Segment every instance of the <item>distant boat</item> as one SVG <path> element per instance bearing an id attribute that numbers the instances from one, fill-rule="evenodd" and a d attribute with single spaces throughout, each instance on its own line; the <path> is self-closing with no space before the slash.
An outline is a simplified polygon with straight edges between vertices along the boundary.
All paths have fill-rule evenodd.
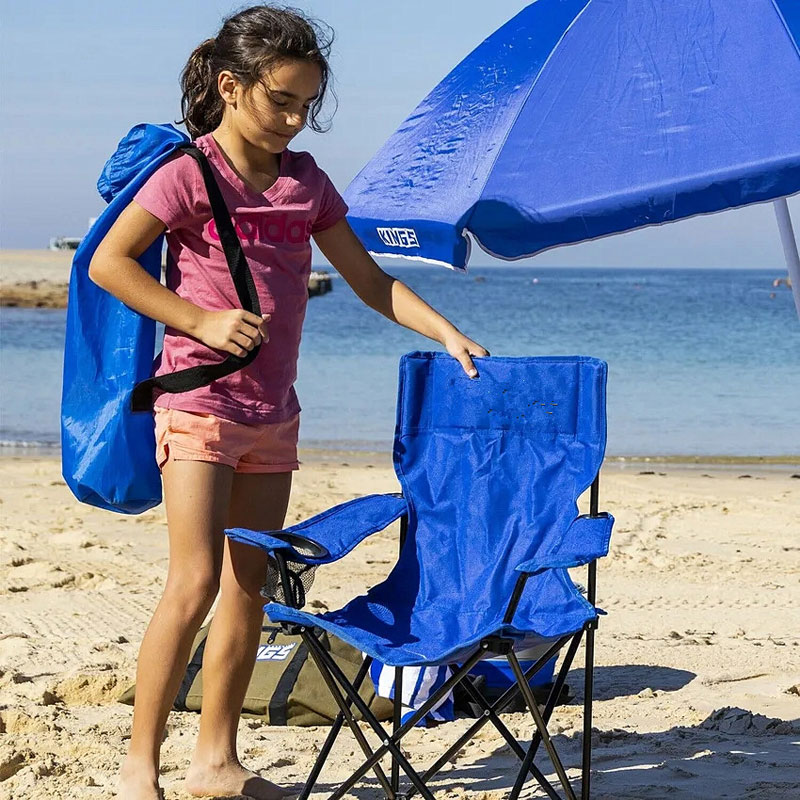
<path id="1" fill-rule="evenodd" d="M 54 251 L 72 251 L 77 250 L 83 237 L 51 237 L 49 245 L 49 250 Z M 91 217 L 88 221 L 87 233 L 97 219 L 97 217 Z"/>
<path id="2" fill-rule="evenodd" d="M 330 274 L 325 271 L 319 271 L 315 270 L 310 273 L 308 284 L 308 291 L 310 297 L 326 294 L 332 290 L 332 280 Z"/>
<path id="3" fill-rule="evenodd" d="M 54 251 L 76 251 L 83 237 L 53 237 L 50 239 L 49 250 Z"/>

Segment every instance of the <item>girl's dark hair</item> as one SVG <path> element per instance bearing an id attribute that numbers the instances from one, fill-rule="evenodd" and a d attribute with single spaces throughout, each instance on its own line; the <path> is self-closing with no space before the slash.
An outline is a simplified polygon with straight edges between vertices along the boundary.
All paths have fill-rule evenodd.
<path id="1" fill-rule="evenodd" d="M 295 9 L 268 5 L 259 5 L 247 8 L 225 19 L 216 38 L 204 41 L 193 51 L 181 75 L 183 120 L 192 138 L 211 132 L 221 123 L 225 104 L 217 89 L 217 78 L 221 71 L 228 70 L 240 81 L 247 93 L 264 75 L 281 62 L 295 60 L 307 61 L 317 64 L 321 72 L 320 94 L 311 104 L 307 125 L 319 133 L 327 128 L 318 119 L 330 78 L 328 58 L 333 38 L 332 32 Z"/>

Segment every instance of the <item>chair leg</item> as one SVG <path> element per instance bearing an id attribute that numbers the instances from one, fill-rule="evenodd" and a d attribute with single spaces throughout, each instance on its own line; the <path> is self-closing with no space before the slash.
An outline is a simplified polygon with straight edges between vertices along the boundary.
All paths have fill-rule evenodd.
<path id="1" fill-rule="evenodd" d="M 482 646 L 471 656 L 462 665 L 397 731 L 390 736 L 377 720 L 358 694 L 352 691 L 352 687 L 335 663 L 314 639 L 314 643 L 310 645 L 326 665 L 332 675 L 343 687 L 364 718 L 381 738 L 383 744 L 330 796 L 329 800 L 339 800 L 388 752 L 395 756 L 417 791 L 427 800 L 435 800 L 431 792 L 403 754 L 399 747 L 400 740 L 460 681 L 484 655 L 485 650 Z"/>
<path id="2" fill-rule="evenodd" d="M 592 744 L 591 740 L 592 728 L 593 680 L 595 622 L 590 624 L 586 633 L 586 649 L 584 699 L 584 714 L 583 737 L 581 792 L 581 800 L 590 800 L 590 779 Z"/>
<path id="3" fill-rule="evenodd" d="M 549 695 L 542 716 L 544 724 L 548 725 L 556 704 L 564 685 L 582 636 L 582 631 L 573 636 L 571 643 Z M 508 800 L 517 800 L 527 778 L 528 769 L 532 766 L 542 738 L 538 727 L 533 736 L 514 785 Z"/>
<path id="4" fill-rule="evenodd" d="M 301 793 L 297 800 L 307 800 L 314 786 L 343 725 L 345 720 L 344 713 L 340 710 L 323 745 Z M 353 685 L 358 692 L 368 672 L 372 659 L 371 655 L 364 658 Z M 352 703 L 347 702 L 348 709 Z"/>
<path id="5" fill-rule="evenodd" d="M 564 685 L 566 678 L 583 635 L 583 630 L 573 636 L 571 643 L 549 695 L 542 715 L 545 725 L 549 725 L 550 720 L 556 704 Z M 528 756 L 532 761 L 535 757 L 541 742 L 541 732 L 537 729 L 534 733 L 529 747 Z"/>
<path id="6" fill-rule="evenodd" d="M 568 800 L 577 800 L 565 770 L 552 742 L 530 686 L 526 680 L 516 655 L 512 650 L 507 654 L 507 658 L 525 698 L 537 728 L 541 734 L 542 740 L 561 783 Z"/>
<path id="7" fill-rule="evenodd" d="M 314 634 L 306 629 L 301 629 L 302 636 L 326 683 L 358 743 L 367 758 L 372 756 L 373 752 L 350 709 L 350 705 L 342 694 L 332 677 L 328 669 L 328 662 L 334 663 L 322 647 Z M 372 767 L 379 782 L 389 798 L 393 800 L 394 796 L 391 786 L 377 760 Z M 369 712 L 368 708 L 355 690 L 355 695 Z M 320 657 L 320 653 L 328 657 L 327 660 Z M 363 663 L 360 670 L 364 669 Z M 364 712 L 359 708 L 363 716 Z"/>
<path id="8" fill-rule="evenodd" d="M 525 751 L 503 722 L 494 708 L 472 684 L 467 679 L 463 683 L 463 688 L 470 696 L 483 710 L 481 719 L 486 719 L 491 722 L 519 758 L 523 759 L 525 755 Z M 462 742 L 459 739 L 459 743 L 463 746 L 472 736 Z M 471 734 L 472 727 L 466 732 Z M 451 754 L 448 754 L 448 760 Z"/>
<path id="9" fill-rule="evenodd" d="M 394 693 L 393 710 L 393 734 L 396 735 L 401 725 L 403 697 L 403 667 L 395 667 Z M 392 757 L 391 772 L 391 786 L 392 790 L 396 796 L 399 791 L 400 765 L 396 758 Z"/>
<path id="10" fill-rule="evenodd" d="M 494 708 L 468 680 L 464 682 L 464 688 L 476 702 L 484 708 L 483 720 L 488 718 L 503 737 L 511 748 L 522 762 L 518 777 L 509 800 L 516 800 L 529 773 L 539 783 L 552 800 L 562 800 L 546 777 L 533 762 L 532 758 L 528 759 L 528 755 L 499 717 Z M 524 678 L 528 682 L 537 670 L 525 672 Z M 436 763 L 437 771 L 443 764 Z M 428 781 L 428 772 L 422 777 Z M 459 739 L 460 744 L 459 748 L 465 743 Z"/>
<path id="11" fill-rule="evenodd" d="M 497 715 L 503 712 L 507 706 L 511 704 L 520 692 L 519 686 L 515 683 L 491 704 L 466 680 L 463 684 L 465 689 L 484 709 L 484 714 L 471 725 L 456 741 L 422 776 L 426 783 L 442 769 L 484 725 L 491 721 L 522 761 L 526 753 Z M 525 671 L 525 678 L 527 682 L 573 637 L 565 636 L 556 642 L 532 665 Z M 545 790 L 551 792 L 551 797 L 558 797 L 544 776 L 535 765 L 531 765 L 528 771 L 541 783 Z M 412 788 L 406 795 L 410 798 L 415 793 Z"/>
<path id="12" fill-rule="evenodd" d="M 397 760 L 404 771 L 426 800 L 435 800 L 434 796 L 425 786 L 420 777 L 402 753 L 398 744 L 393 740 L 395 735 L 388 737 L 386 732 L 374 716 L 358 693 L 353 688 L 338 666 L 324 650 L 314 636 L 301 629 L 310 649 L 322 671 L 328 673 L 326 680 L 334 680 L 340 684 L 359 711 L 364 719 L 382 739 L 382 747 L 374 752 L 365 749 L 367 760 L 361 768 L 365 771 L 372 768 L 383 774 L 377 764 L 387 749 L 392 755 L 393 759 Z M 389 797 L 394 798 L 390 784 L 383 777 L 381 784 Z M 344 785 L 331 795 L 331 800 L 343 795 L 347 790 Z M 354 729 L 363 737 L 356 723 Z M 353 776 L 357 781 L 362 776 L 357 773 L 358 777 Z M 335 686 L 337 695 L 339 688 Z"/>

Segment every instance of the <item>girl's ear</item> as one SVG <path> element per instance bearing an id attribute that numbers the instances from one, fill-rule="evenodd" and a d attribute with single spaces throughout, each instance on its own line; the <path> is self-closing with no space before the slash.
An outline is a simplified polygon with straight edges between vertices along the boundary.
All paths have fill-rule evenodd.
<path id="1" fill-rule="evenodd" d="M 224 102 L 229 105 L 235 105 L 239 98 L 241 87 L 239 82 L 229 70 L 224 70 L 219 73 L 217 82 L 219 92 Z"/>

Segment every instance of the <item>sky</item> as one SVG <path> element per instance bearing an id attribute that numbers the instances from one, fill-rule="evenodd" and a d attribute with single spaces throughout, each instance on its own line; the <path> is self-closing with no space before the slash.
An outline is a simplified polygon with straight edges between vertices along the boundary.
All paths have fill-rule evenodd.
<path id="1" fill-rule="evenodd" d="M 96 192 L 96 180 L 104 163 L 129 128 L 140 122 L 174 122 L 180 115 L 179 73 L 197 43 L 215 34 L 223 18 L 244 5 L 216 0 L 66 0 L 43 4 L 0 0 L 0 72 L 4 78 L 0 109 L 0 248 L 44 248 L 52 236 L 80 236 L 105 204 Z M 338 105 L 330 132 L 320 135 L 306 130 L 292 143 L 292 149 L 310 150 L 341 191 L 434 85 L 488 35 L 527 4 L 521 0 L 408 0 L 390 3 L 371 0 L 297 0 L 292 4 L 332 26 L 336 36 L 331 62 Z M 783 257 L 772 205 L 763 204 L 549 251 L 524 262 L 543 266 L 748 267 L 782 269 Z M 790 199 L 796 232 L 800 234 L 800 197 Z M 473 257 L 472 264 L 498 263 L 479 250 Z"/>

